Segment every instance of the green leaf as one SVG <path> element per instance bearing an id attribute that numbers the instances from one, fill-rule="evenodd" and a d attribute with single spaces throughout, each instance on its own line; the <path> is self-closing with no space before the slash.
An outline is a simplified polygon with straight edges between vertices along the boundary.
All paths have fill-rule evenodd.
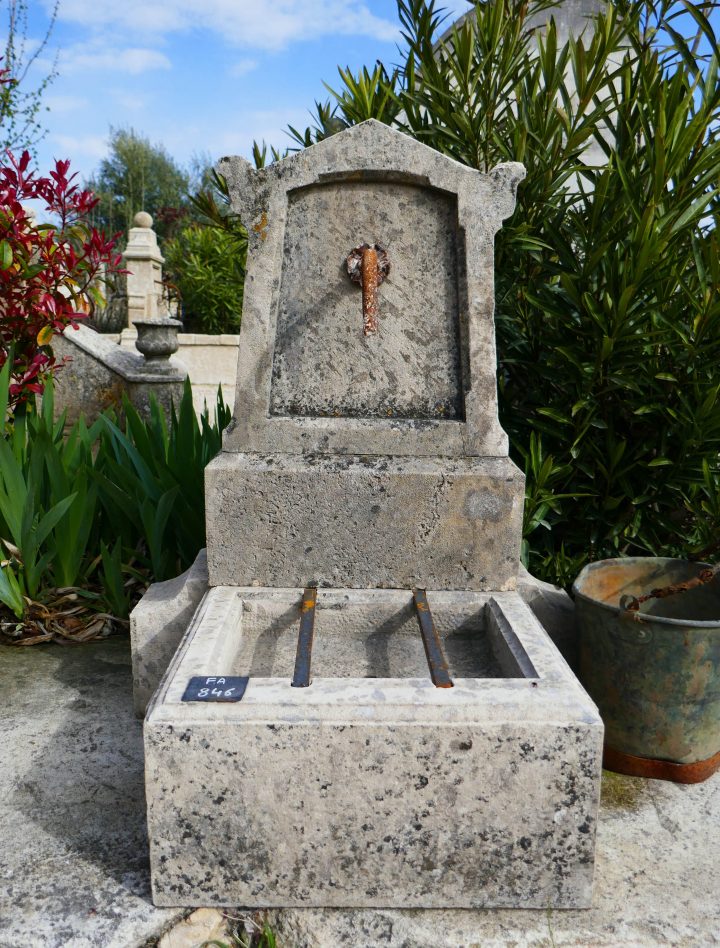
<path id="1" fill-rule="evenodd" d="M 571 425 L 571 420 L 554 408 L 544 407 L 537 408 L 538 413 L 547 416 L 560 423 L 566 425 Z"/>
<path id="2" fill-rule="evenodd" d="M 122 567 L 122 545 L 119 539 L 110 549 L 102 540 L 100 545 L 102 565 L 103 588 L 113 614 L 119 618 L 126 619 L 129 613 L 130 600 L 125 586 Z"/>
<path id="3" fill-rule="evenodd" d="M 6 434 L 8 418 L 7 417 L 9 389 L 9 381 L 10 369 L 12 364 L 13 352 L 12 347 L 9 351 L 5 362 L 0 370 L 0 439 Z"/>
<path id="4" fill-rule="evenodd" d="M 0 271 L 4 271 L 10 268 L 13 262 L 13 254 L 12 247 L 8 240 L 4 239 L 0 241 Z"/>
<path id="5" fill-rule="evenodd" d="M 73 493 L 59 501 L 43 516 L 40 519 L 36 529 L 36 540 L 38 547 L 41 546 L 49 534 L 58 524 L 66 514 L 68 510 L 75 500 L 76 494 Z"/>
<path id="6" fill-rule="evenodd" d="M 28 489 L 22 465 L 17 459 L 7 440 L 0 438 L 0 515 L 7 525 L 13 538 L 14 543 L 18 546 L 22 546 L 22 518 L 28 492 Z M 14 434 L 18 429 L 13 429 Z"/>
<path id="7" fill-rule="evenodd" d="M 25 602 L 20 585 L 10 565 L 0 565 L 0 601 L 4 603 L 14 614 L 19 620 L 23 619 L 25 611 Z"/>

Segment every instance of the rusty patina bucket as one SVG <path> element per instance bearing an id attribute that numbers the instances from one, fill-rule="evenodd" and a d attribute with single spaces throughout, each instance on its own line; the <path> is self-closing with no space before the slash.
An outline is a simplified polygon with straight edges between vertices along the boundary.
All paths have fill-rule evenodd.
<path id="1" fill-rule="evenodd" d="M 670 597 L 645 601 L 635 613 L 620 606 L 622 597 L 639 597 L 656 588 L 687 581 L 696 576 L 707 565 L 668 558 L 638 557 L 598 561 L 585 567 L 573 585 L 579 638 L 581 682 L 598 706 L 605 725 L 604 767 L 617 772 L 685 783 L 699 783 L 720 768 L 720 573 L 708 583 Z"/>

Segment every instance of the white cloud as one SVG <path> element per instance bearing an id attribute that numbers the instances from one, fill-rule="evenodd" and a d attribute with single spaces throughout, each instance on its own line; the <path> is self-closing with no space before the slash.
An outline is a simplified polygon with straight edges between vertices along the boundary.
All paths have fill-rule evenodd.
<path id="1" fill-rule="evenodd" d="M 46 94 L 43 99 L 43 103 L 52 113 L 59 114 L 65 114 L 85 109 L 89 106 L 88 99 L 83 97 L 74 95 L 52 94 Z"/>
<path id="2" fill-rule="evenodd" d="M 76 166 L 78 157 L 96 160 L 104 157 L 107 152 L 107 135 L 91 135 L 53 134 L 50 139 L 53 145 L 53 151 L 57 158 L 64 158 L 70 155 L 74 156 L 71 170 L 77 170 Z"/>
<path id="3" fill-rule="evenodd" d="M 156 34 L 161 36 L 173 32 L 204 28 L 216 33 L 235 45 L 249 48 L 280 49 L 295 41 L 335 35 L 367 36 L 382 40 L 395 40 L 398 36 L 398 28 L 390 21 L 374 16 L 363 2 L 349 3 L 344 0 L 165 0 L 155 3 L 144 0 L 62 0 L 59 11 L 60 20 L 82 23 L 85 28 L 122 29 L 140 35 Z"/>
<path id="4" fill-rule="evenodd" d="M 106 70 L 115 73 L 137 75 L 150 70 L 172 68 L 171 62 L 164 54 L 152 49 L 138 47 L 114 48 L 110 43 L 92 44 L 78 44 L 61 52 L 60 67 L 61 72 L 66 74 L 94 70 Z"/>
<path id="5" fill-rule="evenodd" d="M 258 65 L 257 59 L 244 58 L 235 63 L 228 71 L 229 75 L 236 78 L 244 76 L 256 69 Z"/>

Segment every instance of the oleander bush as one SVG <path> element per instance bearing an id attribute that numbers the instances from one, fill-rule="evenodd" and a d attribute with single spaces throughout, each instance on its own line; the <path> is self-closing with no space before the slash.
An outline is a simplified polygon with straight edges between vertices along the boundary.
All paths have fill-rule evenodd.
<path id="1" fill-rule="evenodd" d="M 189 198 L 194 220 L 164 247 L 166 266 L 165 274 L 170 297 L 176 300 L 187 330 L 204 333 L 237 333 L 240 327 L 244 289 L 247 248 L 247 233 L 238 215 L 232 212 L 226 180 L 211 168 L 206 168 L 202 176 L 202 187 Z"/>
<path id="2" fill-rule="evenodd" d="M 582 36 L 561 43 L 553 19 L 543 30 L 537 26 L 558 4 L 549 0 L 476 2 L 469 18 L 442 37 L 441 13 L 434 0 L 398 0 L 403 35 L 400 64 L 392 70 L 380 64 L 356 74 L 341 68 L 331 103 L 317 104 L 314 124 L 303 132 L 290 128 L 296 149 L 306 147 L 348 126 L 371 117 L 390 124 L 459 161 L 483 171 L 505 160 L 523 161 L 527 169 L 515 212 L 496 238 L 496 314 L 501 421 L 510 435 L 512 454 L 527 475 L 527 495 L 523 557 L 535 574 L 566 585 L 586 560 L 625 554 L 694 555 L 716 546 L 720 532 L 720 240 L 720 116 L 719 49 L 714 4 L 653 0 L 615 0 Z M 256 148 L 257 165 L 268 158 L 265 146 Z"/>
<path id="3" fill-rule="evenodd" d="M 222 228 L 213 224 L 195 222 L 186 226 L 163 246 L 166 281 L 179 302 L 179 314 L 184 322 L 184 331 L 213 334 L 234 333 L 239 332 L 242 309 L 247 241 L 246 233 L 241 226 Z"/>

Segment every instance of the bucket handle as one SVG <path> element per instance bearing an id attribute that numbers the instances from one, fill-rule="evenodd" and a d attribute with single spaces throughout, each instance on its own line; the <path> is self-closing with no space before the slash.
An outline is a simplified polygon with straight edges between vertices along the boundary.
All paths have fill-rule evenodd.
<path id="1" fill-rule="evenodd" d="M 637 613 L 641 604 L 651 599 L 660 599 L 679 594 L 708 583 L 714 579 L 720 572 L 720 562 L 714 566 L 702 569 L 698 575 L 684 582 L 669 585 L 652 589 L 650 592 L 638 597 L 626 594 L 620 598 L 620 608 L 628 612 Z"/>

